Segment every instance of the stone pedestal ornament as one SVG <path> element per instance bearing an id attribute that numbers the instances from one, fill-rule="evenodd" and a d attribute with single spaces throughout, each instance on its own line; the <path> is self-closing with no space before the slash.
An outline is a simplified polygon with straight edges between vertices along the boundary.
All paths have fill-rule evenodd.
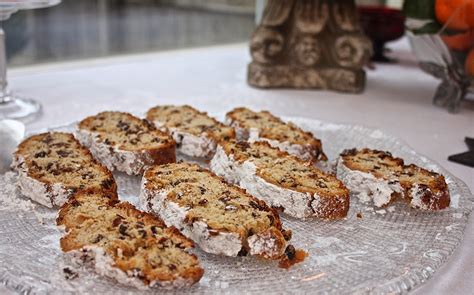
<path id="1" fill-rule="evenodd" d="M 250 45 L 252 60 L 248 67 L 248 83 L 253 86 L 261 88 L 298 88 L 327 89 L 345 92 L 357 93 L 363 91 L 365 84 L 365 74 L 363 67 L 369 60 L 371 53 L 371 42 L 363 33 L 358 20 L 356 7 L 353 0 L 269 0 L 264 10 L 261 23 L 256 29 L 251 38 Z"/>

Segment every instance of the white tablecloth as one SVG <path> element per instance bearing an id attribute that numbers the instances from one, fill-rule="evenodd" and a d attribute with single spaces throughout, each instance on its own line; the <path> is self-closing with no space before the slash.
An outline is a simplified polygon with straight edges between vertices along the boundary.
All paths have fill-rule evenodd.
<path id="1" fill-rule="evenodd" d="M 246 66 L 250 59 L 246 44 L 174 51 L 54 64 L 15 69 L 10 72 L 10 85 L 15 92 L 39 100 L 44 108 L 44 115 L 28 126 L 29 130 L 54 126 L 77 120 L 104 110 L 121 110 L 135 112 L 142 112 L 157 104 L 189 104 L 212 113 L 222 113 L 234 107 L 244 105 L 254 109 L 267 109 L 278 115 L 287 116 L 300 116 L 335 122 L 366 125 L 397 136 L 405 141 L 417 151 L 436 161 L 466 183 L 474 192 L 474 169 L 447 161 L 448 155 L 468 150 L 463 141 L 465 136 L 474 137 L 474 102 L 468 102 L 459 114 L 454 115 L 431 104 L 432 97 L 438 84 L 437 80 L 419 70 L 406 39 L 390 45 L 401 62 L 394 65 L 377 65 L 376 71 L 368 71 L 366 91 L 361 95 L 354 95 L 322 91 L 262 90 L 251 88 L 246 83 Z M 464 241 L 445 266 L 440 269 L 429 282 L 415 291 L 421 294 L 472 293 L 474 289 L 474 226 L 472 217 Z"/>

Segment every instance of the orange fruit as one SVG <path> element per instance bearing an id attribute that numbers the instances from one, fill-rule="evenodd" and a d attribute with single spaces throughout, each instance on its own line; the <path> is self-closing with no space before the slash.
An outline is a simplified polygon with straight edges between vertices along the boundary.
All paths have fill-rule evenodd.
<path id="1" fill-rule="evenodd" d="M 449 48 L 454 50 L 465 51 L 469 49 L 474 46 L 474 28 L 472 28 L 462 33 L 460 33 L 453 35 L 442 35 L 441 37 L 444 42 Z"/>
<path id="2" fill-rule="evenodd" d="M 465 30 L 474 27 L 474 0 L 436 0 L 435 5 L 435 10 L 436 16 L 438 20 L 442 25 L 446 24 L 448 28 L 458 30 Z"/>
<path id="3" fill-rule="evenodd" d="M 465 65 L 465 69 L 468 75 L 473 76 L 474 78 L 474 49 L 471 49 L 466 59 Z"/>

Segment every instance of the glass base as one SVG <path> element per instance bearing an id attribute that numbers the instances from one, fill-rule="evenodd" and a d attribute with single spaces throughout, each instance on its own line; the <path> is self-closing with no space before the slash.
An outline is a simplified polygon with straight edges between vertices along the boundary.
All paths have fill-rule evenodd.
<path id="1" fill-rule="evenodd" d="M 41 109 L 41 105 L 37 102 L 33 100 L 24 98 L 13 97 L 9 97 L 7 101 L 3 102 L 0 102 L 0 119 L 15 119 L 23 121 L 27 121 L 34 118 L 38 115 Z"/>

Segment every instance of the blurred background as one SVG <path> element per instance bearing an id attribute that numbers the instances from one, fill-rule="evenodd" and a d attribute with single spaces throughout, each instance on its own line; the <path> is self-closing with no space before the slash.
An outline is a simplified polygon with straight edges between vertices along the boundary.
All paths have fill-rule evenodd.
<path id="1" fill-rule="evenodd" d="M 61 4 L 50 8 L 19 11 L 3 24 L 7 39 L 7 54 L 10 66 L 16 66 L 124 54 L 214 45 L 247 41 L 255 26 L 255 21 L 264 5 L 264 0 L 63 0 Z M 359 0 L 357 4 L 370 5 L 378 5 L 383 4 L 401 8 L 402 0 Z"/>

